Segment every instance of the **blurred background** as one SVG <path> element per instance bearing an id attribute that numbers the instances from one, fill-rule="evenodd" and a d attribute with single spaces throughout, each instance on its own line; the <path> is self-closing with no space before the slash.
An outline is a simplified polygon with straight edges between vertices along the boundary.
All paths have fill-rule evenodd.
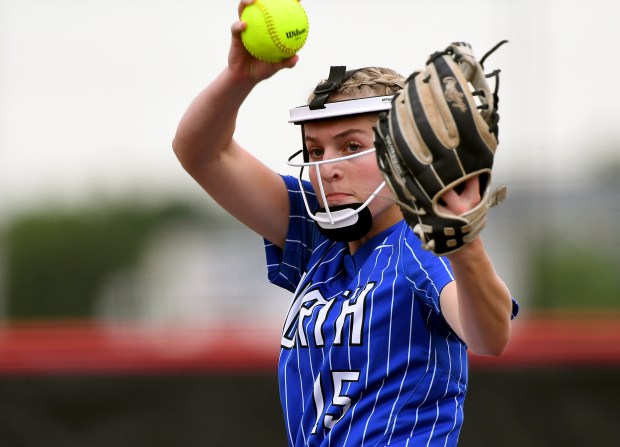
<path id="1" fill-rule="evenodd" d="M 224 69 L 231 25 L 238 15 L 236 1 L 158 0 L 0 0 L 0 446 L 185 446 L 286 445 L 277 394 L 276 370 L 280 329 L 291 296 L 267 282 L 261 239 L 223 213 L 181 168 L 170 148 L 177 124 L 193 97 Z M 421 2 L 416 0 L 343 0 L 336 2 L 303 0 L 310 22 L 309 37 L 296 69 L 281 72 L 257 87 L 240 112 L 236 138 L 276 171 L 294 174 L 285 159 L 300 146 L 299 130 L 287 122 L 289 109 L 302 104 L 317 82 L 327 76 L 330 65 L 393 67 L 405 75 L 422 66 L 428 55 L 454 41 L 469 41 L 480 56 L 503 38 L 510 41 L 485 62 L 488 69 L 501 68 L 500 141 L 493 183 L 508 185 L 507 203 L 491 211 L 484 237 L 498 269 L 522 307 L 509 349 L 501 359 L 472 358 L 471 382 L 460 445 L 617 446 L 620 387 L 620 145 L 620 92 L 612 78 L 620 66 L 615 46 L 620 39 L 616 22 L 620 8 L 614 0 L 486 0 Z"/>

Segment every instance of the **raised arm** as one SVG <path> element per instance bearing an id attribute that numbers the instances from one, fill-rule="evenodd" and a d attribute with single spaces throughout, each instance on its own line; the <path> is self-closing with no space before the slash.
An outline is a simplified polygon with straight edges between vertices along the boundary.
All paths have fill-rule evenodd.
<path id="1" fill-rule="evenodd" d="M 280 176 L 239 145 L 233 138 L 238 112 L 244 101 L 256 85 L 284 68 L 292 68 L 297 62 L 297 55 L 278 64 L 264 63 L 252 57 L 244 48 L 240 36 L 246 25 L 238 20 L 231 27 L 231 42 L 227 66 L 192 102 L 180 121 L 173 143 L 173 149 L 182 166 L 202 187 L 209 195 L 233 216 L 265 238 L 278 245 L 283 246 L 287 229 L 289 212 L 287 191 Z M 239 5 L 239 15 L 243 8 L 252 1 L 242 1 Z"/>

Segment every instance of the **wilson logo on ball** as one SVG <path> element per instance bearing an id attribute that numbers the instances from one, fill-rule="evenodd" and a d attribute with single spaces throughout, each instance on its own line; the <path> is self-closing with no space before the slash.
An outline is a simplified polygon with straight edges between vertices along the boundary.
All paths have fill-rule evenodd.
<path id="1" fill-rule="evenodd" d="M 302 36 L 306 34 L 307 30 L 308 29 L 294 29 L 296 30 L 286 32 L 286 38 L 290 39 L 291 38 Z"/>

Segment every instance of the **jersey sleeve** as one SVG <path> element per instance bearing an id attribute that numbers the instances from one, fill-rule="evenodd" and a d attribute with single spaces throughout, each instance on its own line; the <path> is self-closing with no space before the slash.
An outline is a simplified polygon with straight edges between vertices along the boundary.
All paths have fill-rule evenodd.
<path id="1" fill-rule="evenodd" d="M 454 279 L 451 267 L 449 261 L 444 257 L 439 257 L 428 251 L 423 249 L 420 241 L 410 229 L 406 229 L 409 233 L 406 238 L 405 248 L 406 256 L 403 257 L 403 268 L 413 291 L 417 296 L 422 297 L 428 305 L 434 308 L 439 315 L 441 315 L 441 309 L 439 297 L 441 292 L 446 285 Z M 512 303 L 511 319 L 515 318 L 519 311 L 519 304 L 513 296 Z"/>
<path id="2" fill-rule="evenodd" d="M 267 267 L 268 279 L 272 283 L 293 292 L 295 291 L 305 271 L 314 247 L 314 242 L 317 236 L 317 230 L 314 221 L 308 216 L 302 196 L 299 180 L 291 176 L 282 176 L 288 191 L 290 214 L 285 244 L 283 249 L 264 239 Z M 309 182 L 303 181 L 303 185 L 310 209 L 314 209 L 318 204 L 316 197 Z"/>
<path id="3" fill-rule="evenodd" d="M 413 293 L 420 298 L 429 306 L 434 308 L 439 315 L 441 312 L 439 298 L 440 294 L 444 287 L 454 279 L 449 262 L 445 258 L 436 256 L 435 254 L 423 249 L 419 239 L 408 226 L 407 228 L 403 248 L 404 252 L 402 258 L 404 271 Z"/>

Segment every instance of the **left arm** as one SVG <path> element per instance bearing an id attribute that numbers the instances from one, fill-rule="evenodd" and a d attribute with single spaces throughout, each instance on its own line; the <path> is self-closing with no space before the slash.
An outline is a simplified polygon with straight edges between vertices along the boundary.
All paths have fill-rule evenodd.
<path id="1" fill-rule="evenodd" d="M 482 355 L 501 355 L 508 343 L 511 331 L 512 298 L 507 286 L 496 272 L 491 259 L 484 246 L 480 236 L 460 250 L 446 255 L 452 266 L 455 280 L 444 288 L 440 296 L 442 314 L 451 327 L 474 353 Z M 455 214 L 460 215 L 480 202 L 478 179 L 474 178 L 468 181 L 462 193 L 458 194 L 453 189 L 442 196 L 446 204 L 446 209 Z"/>
<path id="2" fill-rule="evenodd" d="M 511 329 L 512 298 L 507 286 L 497 274 L 480 238 L 477 238 L 458 252 L 448 255 L 453 271 L 455 280 L 446 286 L 441 293 L 440 298 L 442 313 L 448 323 L 474 353 L 482 355 L 501 355 L 507 345 L 510 337 Z"/>

